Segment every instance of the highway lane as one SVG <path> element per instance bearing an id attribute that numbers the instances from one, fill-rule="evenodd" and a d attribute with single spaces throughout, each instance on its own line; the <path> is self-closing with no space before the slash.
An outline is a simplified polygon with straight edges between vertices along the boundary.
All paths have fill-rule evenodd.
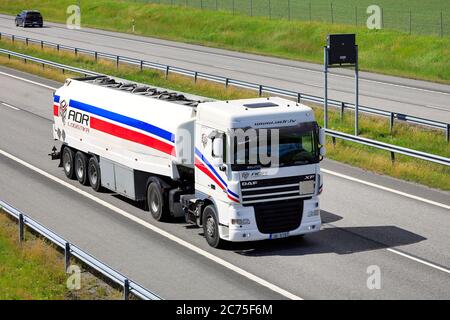
<path id="1" fill-rule="evenodd" d="M 188 242 L 303 298 L 450 298 L 450 277 L 448 273 L 386 250 L 392 248 L 450 269 L 449 210 L 326 174 L 325 179 L 326 186 L 321 202 L 325 224 L 323 231 L 305 238 L 234 246 L 229 250 L 215 250 L 208 248 L 198 229 L 189 228 L 184 223 L 166 224 L 154 222 L 137 206 L 109 194 L 96 194 L 86 187 L 80 188 Z M 75 193 L 38 176 L 0 156 L 0 197 L 27 211 L 35 218 L 42 219 L 57 231 L 137 280 L 149 285 L 153 289 L 161 289 L 166 297 L 186 297 L 187 292 L 195 297 L 212 297 L 206 283 L 196 278 L 206 270 L 206 278 L 222 286 L 217 295 L 241 297 L 241 286 L 233 281 L 237 277 L 219 265 L 214 266 L 200 256 L 191 258 L 190 253 L 137 224 L 81 198 Z M 0 149 L 10 153 L 61 179 L 65 179 L 62 170 L 46 156 L 54 142 L 50 139 L 51 91 L 41 94 L 38 86 L 0 75 L 0 100 L 21 109 L 17 110 L 1 106 Z M 450 205 L 449 194 L 367 173 L 332 162 L 325 162 L 325 168 L 405 191 Z M 366 268 L 371 265 L 379 265 L 382 273 L 382 290 L 368 290 Z M 247 290 L 242 295 L 250 297 L 266 297 L 271 294 L 259 289 L 255 295 L 254 285 L 245 279 L 239 279 Z M 58 84 L 5 69 L 0 70 L 54 86 Z M 189 277 L 176 275 L 184 265 L 188 266 Z M 124 257 L 136 263 L 124 265 Z M 163 269 L 155 284 L 153 277 Z M 105 240 L 106 245 L 99 244 L 97 237 Z M 114 255 L 112 247 L 119 251 Z M 232 283 L 223 285 L 226 279 Z M 67 208 L 62 215 L 61 207 Z M 181 284 L 174 289 L 173 283 Z"/>
<path id="2" fill-rule="evenodd" d="M 62 24 L 47 23 L 48 28 L 38 29 L 27 29 L 17 28 L 13 25 L 11 16 L 0 15 L 0 31 L 88 49 L 127 56 L 224 76 L 293 90 L 314 95 L 323 96 L 323 81 L 322 66 L 314 64 L 242 53 L 151 38 L 85 28 L 79 31 L 66 29 Z M 422 81 L 413 80 L 362 72 L 360 87 L 361 97 L 360 102 L 364 105 L 441 121 L 450 122 L 450 86 Z M 330 77 L 330 97 L 336 99 L 353 103 L 354 82 L 352 78 L 352 73 L 348 70 L 335 69 Z"/>

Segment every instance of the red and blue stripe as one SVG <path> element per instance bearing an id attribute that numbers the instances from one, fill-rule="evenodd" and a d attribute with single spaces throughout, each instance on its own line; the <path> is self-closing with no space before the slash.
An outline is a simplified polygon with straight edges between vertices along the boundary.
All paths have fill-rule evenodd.
<path id="1" fill-rule="evenodd" d="M 226 191 L 229 199 L 235 202 L 239 203 L 239 196 L 235 193 L 228 189 L 228 185 L 227 184 L 211 164 L 196 147 L 195 149 L 195 166 L 217 184 L 221 189 Z"/>
<path id="2" fill-rule="evenodd" d="M 70 100 L 69 105 L 71 108 L 86 112 L 91 114 L 90 119 L 90 128 L 122 139 L 150 147 L 170 155 L 175 155 L 175 149 L 173 144 L 175 140 L 175 135 L 168 131 L 146 122 L 116 113 L 91 105 L 74 100 Z M 54 115 L 58 116 L 60 97 L 55 95 L 54 98 Z M 125 127 L 120 125 L 125 125 L 132 128 L 141 130 L 142 132 Z M 106 121 L 107 119 L 114 122 Z"/>
<path id="3" fill-rule="evenodd" d="M 61 96 L 54 95 L 53 108 L 53 115 L 55 116 L 59 116 L 60 97 Z"/>

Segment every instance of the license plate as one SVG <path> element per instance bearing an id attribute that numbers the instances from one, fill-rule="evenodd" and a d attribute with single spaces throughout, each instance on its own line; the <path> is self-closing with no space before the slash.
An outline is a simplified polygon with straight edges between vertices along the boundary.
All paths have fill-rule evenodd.
<path id="1" fill-rule="evenodd" d="M 270 239 L 276 239 L 285 238 L 289 236 L 289 232 L 281 232 L 283 233 L 278 233 L 270 234 Z"/>

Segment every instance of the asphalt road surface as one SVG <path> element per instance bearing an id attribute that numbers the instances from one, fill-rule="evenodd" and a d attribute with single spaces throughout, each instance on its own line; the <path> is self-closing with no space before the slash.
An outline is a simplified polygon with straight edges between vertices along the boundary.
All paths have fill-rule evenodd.
<path id="1" fill-rule="evenodd" d="M 63 24 L 46 23 L 46 28 L 16 28 L 12 16 L 0 15 L 0 32 L 4 32 L 81 48 L 130 57 L 189 69 L 281 88 L 323 97 L 323 67 L 319 65 L 218 49 L 120 33 L 84 28 L 80 30 L 69 30 Z M 450 86 L 428 82 L 360 72 L 360 101 L 362 105 L 448 123 L 450 122 Z M 352 70 L 333 69 L 329 78 L 330 98 L 348 102 L 354 102 L 354 80 Z"/>
<path id="2" fill-rule="evenodd" d="M 60 84 L 6 68 L 0 68 L 0 198 L 21 210 L 109 265 L 167 299 L 281 299 L 292 298 L 315 299 L 450 299 L 450 194 L 370 173 L 330 161 L 323 161 L 325 190 L 321 197 L 323 231 L 301 238 L 233 245 L 224 251 L 210 248 L 202 236 L 202 231 L 181 221 L 173 223 L 160 223 L 155 221 L 135 203 L 126 200 L 112 193 L 98 193 L 65 178 L 63 170 L 47 156 L 54 144 L 51 135 L 52 111 L 52 88 L 57 88 Z M 381 271 L 381 289 L 368 289 L 367 282 L 371 265 Z"/>

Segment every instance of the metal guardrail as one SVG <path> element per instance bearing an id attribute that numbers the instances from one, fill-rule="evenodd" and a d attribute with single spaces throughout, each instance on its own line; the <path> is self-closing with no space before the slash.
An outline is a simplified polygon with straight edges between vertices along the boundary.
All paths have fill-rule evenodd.
<path id="1" fill-rule="evenodd" d="M 166 76 L 171 72 L 182 75 L 192 77 L 196 80 L 201 79 L 223 84 L 227 87 L 231 85 L 242 88 L 258 91 L 259 95 L 266 93 L 278 95 L 297 100 L 297 102 L 306 101 L 320 104 L 324 104 L 324 98 L 316 96 L 264 85 L 229 78 L 191 70 L 127 57 L 59 44 L 51 42 L 0 32 L 0 39 L 4 37 L 9 39 L 13 42 L 17 40 L 24 42 L 28 45 L 29 43 L 40 45 L 42 49 L 46 46 L 60 50 L 71 51 L 76 55 L 80 53 L 92 56 L 96 59 L 102 58 L 114 61 L 118 67 L 121 62 L 137 66 L 141 69 L 148 68 L 165 72 Z M 385 117 L 389 119 L 390 123 L 390 129 L 392 130 L 395 120 L 444 130 L 446 135 L 447 143 L 450 139 L 450 124 L 442 122 L 390 111 L 364 106 L 359 106 L 359 111 L 363 113 Z M 339 108 L 342 114 L 345 109 L 354 110 L 355 108 L 354 104 L 331 99 L 328 99 L 328 105 L 332 107 Z"/>
<path id="2" fill-rule="evenodd" d="M 19 238 L 22 242 L 24 239 L 24 231 L 25 226 L 36 232 L 51 242 L 64 250 L 65 254 L 65 266 L 67 271 L 70 264 L 70 257 L 74 257 L 81 261 L 93 269 L 124 288 L 124 299 L 127 300 L 130 294 L 130 293 L 144 300 L 163 300 L 159 296 L 146 289 L 142 286 L 108 266 L 58 235 L 33 219 L 7 203 L 1 200 L 0 201 L 0 209 L 8 214 L 18 220 L 19 226 Z"/>
<path id="3" fill-rule="evenodd" d="M 395 158 L 395 154 L 401 154 L 415 158 L 424 160 L 443 165 L 450 166 L 450 158 L 448 158 L 419 151 L 389 144 L 382 142 L 349 134 L 344 133 L 328 129 L 325 129 L 327 135 L 333 138 L 333 140 L 337 138 L 343 140 L 353 142 L 383 150 L 389 151 L 391 154 L 391 158 L 394 162 Z"/>
<path id="4" fill-rule="evenodd" d="M 338 138 L 356 143 L 373 147 L 391 152 L 391 156 L 392 160 L 395 160 L 394 154 L 397 153 L 409 156 L 415 158 L 425 160 L 439 164 L 450 166 L 450 159 L 443 157 L 418 151 L 389 144 L 365 138 L 344 133 L 328 129 L 326 129 L 326 134 L 334 139 Z M 0 54 L 3 54 L 20 58 L 35 62 L 41 64 L 55 67 L 64 70 L 80 73 L 86 76 L 95 75 L 103 75 L 101 74 L 65 65 L 26 55 L 3 49 L 0 49 Z"/>

